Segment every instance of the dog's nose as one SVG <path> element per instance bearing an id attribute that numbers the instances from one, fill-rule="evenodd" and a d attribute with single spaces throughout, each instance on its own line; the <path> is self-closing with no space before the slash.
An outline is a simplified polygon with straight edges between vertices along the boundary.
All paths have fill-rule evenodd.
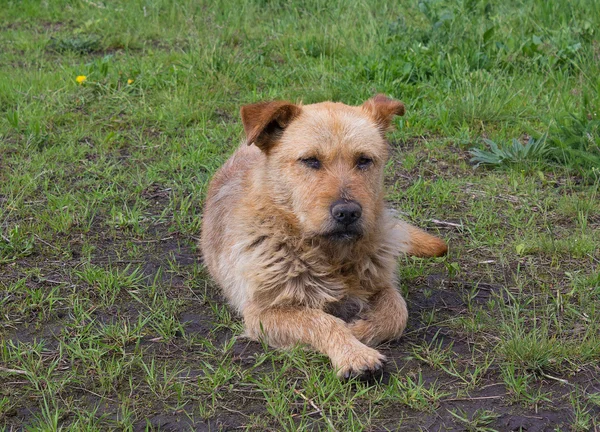
<path id="1" fill-rule="evenodd" d="M 356 202 L 352 201 L 338 201 L 333 203 L 330 209 L 331 214 L 336 221 L 340 223 L 345 225 L 349 225 L 357 221 L 361 217 L 362 213 L 362 209 L 360 205 Z"/>

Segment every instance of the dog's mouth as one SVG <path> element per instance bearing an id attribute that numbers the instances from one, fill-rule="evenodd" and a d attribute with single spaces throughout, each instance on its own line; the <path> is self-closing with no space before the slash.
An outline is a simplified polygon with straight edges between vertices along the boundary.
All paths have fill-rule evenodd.
<path id="1" fill-rule="evenodd" d="M 323 233 L 321 235 L 323 238 L 334 241 L 353 241 L 358 239 L 362 237 L 362 233 L 360 229 L 356 227 L 343 227 L 345 228 L 340 228 Z"/>

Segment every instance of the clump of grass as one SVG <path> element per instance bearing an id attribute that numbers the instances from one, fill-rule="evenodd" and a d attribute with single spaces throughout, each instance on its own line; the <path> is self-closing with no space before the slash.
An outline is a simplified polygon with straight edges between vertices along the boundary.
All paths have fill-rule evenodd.
<path id="1" fill-rule="evenodd" d="M 33 250 L 34 240 L 33 236 L 23 232 L 18 225 L 10 229 L 5 235 L 0 229 L 0 264 L 6 263 L 31 255 Z"/>
<path id="2" fill-rule="evenodd" d="M 578 388 L 576 390 L 570 393 L 569 398 L 573 409 L 571 430 L 575 432 L 583 432 L 592 430 L 592 427 L 597 425 L 592 413 L 592 410 L 588 403 L 583 402 L 585 399 Z M 597 430 L 595 426 L 593 429 Z"/>
<path id="3" fill-rule="evenodd" d="M 554 338 L 548 335 L 547 329 L 534 328 L 533 330 L 527 331 L 523 328 L 517 328 L 508 332 L 508 337 L 503 344 L 501 350 L 506 360 L 520 370 L 526 371 L 542 375 L 548 370 L 558 367 L 562 363 L 565 358 L 564 347 Z"/>
<path id="4" fill-rule="evenodd" d="M 541 388 L 535 388 L 533 385 L 535 380 L 535 376 L 525 372 L 519 371 L 517 367 L 513 364 L 506 364 L 501 368 L 502 377 L 510 398 L 511 402 L 520 403 L 525 406 L 537 407 L 544 402 L 550 403 L 552 394 L 541 390 Z"/>
<path id="5" fill-rule="evenodd" d="M 545 135 L 537 139 L 531 137 L 525 145 L 513 138 L 510 144 L 505 145 L 501 147 L 494 141 L 487 139 L 483 139 L 483 142 L 488 145 L 490 150 L 486 150 L 474 148 L 468 152 L 473 156 L 470 161 L 476 163 L 476 167 L 480 165 L 502 166 L 527 163 L 538 161 L 546 160 L 553 150 L 547 142 Z"/>
<path id="6" fill-rule="evenodd" d="M 78 36 L 71 36 L 58 39 L 52 37 L 47 46 L 49 50 L 59 53 L 72 52 L 79 54 L 87 54 L 101 50 L 100 49 L 100 38 L 95 35 L 82 35 Z"/>
<path id="7" fill-rule="evenodd" d="M 10 399 L 7 397 L 3 397 L 1 398 L 0 399 L 0 416 L 1 416 L 8 412 L 10 409 L 12 405 Z"/>
<path id="8" fill-rule="evenodd" d="M 436 382 L 426 385 L 421 374 L 414 379 L 409 376 L 403 379 L 399 379 L 394 375 L 390 377 L 390 381 L 383 397 L 383 399 L 404 405 L 414 410 L 426 412 L 435 410 L 439 405 L 440 400 L 450 394 L 441 390 L 440 385 Z"/>
<path id="9" fill-rule="evenodd" d="M 140 268 L 132 268 L 130 264 L 122 270 L 115 268 L 110 268 L 106 269 L 89 264 L 85 266 L 80 270 L 74 272 L 79 278 L 94 288 L 105 306 L 109 306 L 113 305 L 117 297 L 123 289 L 134 290 L 140 287 L 143 279 L 143 275 Z"/>
<path id="10" fill-rule="evenodd" d="M 553 153 L 553 156 L 557 161 L 574 168 L 585 175 L 589 173 L 596 173 L 596 177 L 600 175 L 600 119 L 598 116 L 597 110 L 590 108 L 588 103 L 584 100 L 584 108 L 577 114 L 572 113 L 568 116 L 558 121 L 558 125 L 551 141 L 556 149 Z"/>
<path id="11" fill-rule="evenodd" d="M 500 415 L 493 411 L 482 409 L 476 410 L 471 417 L 462 409 L 457 409 L 450 411 L 448 411 L 457 421 L 465 431 L 474 432 L 496 432 L 496 429 L 489 427 Z"/>

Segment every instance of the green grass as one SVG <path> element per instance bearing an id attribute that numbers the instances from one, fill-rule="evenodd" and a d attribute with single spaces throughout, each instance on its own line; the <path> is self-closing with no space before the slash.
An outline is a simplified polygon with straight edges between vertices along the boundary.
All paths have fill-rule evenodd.
<path id="1" fill-rule="evenodd" d="M 159 0 L 111 1 L 65 0 L 45 1 L 5 1 L 0 9 L 0 411 L 0 430 L 196 429 L 225 430 L 508 430 L 507 417 L 525 430 L 536 422 L 556 431 L 591 431 L 599 429 L 600 293 L 600 160 L 598 114 L 600 107 L 600 5 L 591 0 L 485 2 L 434 0 L 389 2 L 285 1 L 216 2 Z M 439 259 L 400 258 L 400 287 L 409 304 L 410 321 L 404 338 L 380 348 L 391 359 L 381 380 L 339 382 L 325 357 L 299 348 L 284 353 L 244 340 L 240 319 L 226 307 L 198 258 L 197 242 L 208 179 L 241 141 L 240 105 L 275 98 L 310 103 L 330 99 L 357 105 L 379 91 L 404 101 L 408 110 L 389 137 L 394 150 L 387 171 L 388 201 L 408 220 L 449 240 L 450 256 Z M 469 152 L 487 141 L 515 154 L 516 163 L 474 167 Z M 518 145 L 546 136 L 544 151 L 528 153 Z"/>

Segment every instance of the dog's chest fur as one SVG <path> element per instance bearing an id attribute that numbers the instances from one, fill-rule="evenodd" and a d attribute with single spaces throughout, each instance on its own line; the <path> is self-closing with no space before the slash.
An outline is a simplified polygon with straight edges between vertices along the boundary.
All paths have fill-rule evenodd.
<path id="1" fill-rule="evenodd" d="M 298 305 L 314 308 L 328 308 L 336 315 L 343 315 L 350 310 L 360 311 L 362 304 L 379 291 L 385 284 L 394 279 L 397 253 L 394 246 L 394 239 L 386 238 L 383 232 L 374 233 L 380 241 L 361 241 L 345 244 L 332 244 L 320 239 L 304 239 L 290 234 L 290 227 L 281 226 L 281 221 L 271 220 L 258 221 L 249 235 L 240 255 L 242 259 L 244 276 L 255 289 L 249 294 L 254 304 L 264 307 Z M 384 231 L 390 223 L 381 223 Z"/>

